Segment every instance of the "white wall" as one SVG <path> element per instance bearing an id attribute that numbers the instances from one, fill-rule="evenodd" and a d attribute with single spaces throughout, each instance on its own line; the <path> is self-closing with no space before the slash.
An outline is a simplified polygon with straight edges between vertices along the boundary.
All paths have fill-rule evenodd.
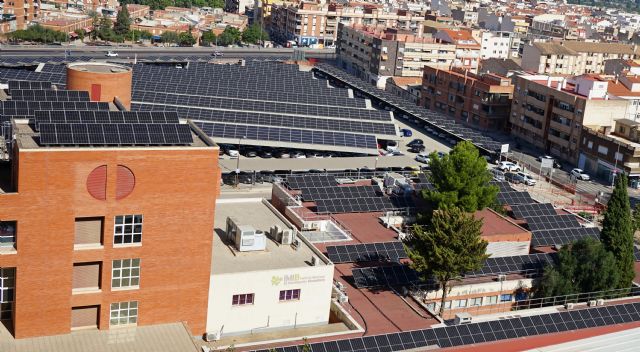
<path id="1" fill-rule="evenodd" d="M 279 328 L 328 323 L 330 309 L 333 274 L 333 265 L 323 265 L 287 269 L 258 271 L 239 273 L 231 273 L 211 276 L 207 320 L 207 332 L 221 332 L 223 336 L 251 332 L 256 332 Z M 232 295 L 254 293 L 254 305 L 232 306 Z M 301 289 L 300 300 L 279 302 L 279 291 L 287 289 Z"/>
<path id="2" fill-rule="evenodd" d="M 506 241 L 502 242 L 489 242 L 486 251 L 486 253 L 491 255 L 492 258 L 499 257 L 514 256 L 525 255 L 529 254 L 530 242 L 526 241 L 517 242 L 515 241 Z"/>

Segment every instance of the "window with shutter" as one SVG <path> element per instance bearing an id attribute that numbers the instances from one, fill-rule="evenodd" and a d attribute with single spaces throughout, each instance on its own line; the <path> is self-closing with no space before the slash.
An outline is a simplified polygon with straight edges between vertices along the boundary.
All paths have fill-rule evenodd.
<path id="1" fill-rule="evenodd" d="M 73 307 L 71 317 L 71 329 L 86 328 L 98 328 L 99 306 L 86 306 L 84 307 Z"/>
<path id="2" fill-rule="evenodd" d="M 105 218 L 99 217 L 94 217 L 90 218 L 75 218 L 75 232 L 74 245 L 75 247 L 98 246 L 102 245 L 103 222 Z"/>
<path id="3" fill-rule="evenodd" d="M 100 263 L 75 263 L 73 266 L 73 270 L 72 287 L 74 292 L 93 291 L 100 289 Z"/>

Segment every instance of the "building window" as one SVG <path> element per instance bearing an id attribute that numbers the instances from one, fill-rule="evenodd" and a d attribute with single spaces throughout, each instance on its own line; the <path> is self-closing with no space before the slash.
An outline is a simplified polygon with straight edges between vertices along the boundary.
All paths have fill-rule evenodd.
<path id="1" fill-rule="evenodd" d="M 83 292 L 100 290 L 101 266 L 101 262 L 90 262 L 86 263 L 73 263 L 72 284 L 72 288 L 73 292 Z"/>
<path id="2" fill-rule="evenodd" d="M 293 289 L 291 290 L 284 290 L 280 291 L 279 298 L 280 302 L 281 301 L 300 300 L 300 289 Z"/>
<path id="3" fill-rule="evenodd" d="M 598 153 L 606 155 L 608 154 L 608 148 L 604 146 L 598 146 Z"/>
<path id="4" fill-rule="evenodd" d="M 232 300 L 232 305 L 236 306 L 239 305 L 249 305 L 254 303 L 254 294 L 252 293 L 250 294 L 241 294 L 233 295 Z"/>
<path id="5" fill-rule="evenodd" d="M 124 244 L 141 243 L 142 225 L 143 219 L 142 215 L 120 215 L 115 217 L 114 244 Z"/>
<path id="6" fill-rule="evenodd" d="M 615 155 L 615 160 L 619 161 L 623 161 L 623 154 L 619 152 L 616 152 Z"/>
<path id="7" fill-rule="evenodd" d="M 112 288 L 135 288 L 139 287 L 140 273 L 140 258 L 134 258 L 132 259 L 121 259 L 112 261 Z"/>
<path id="8" fill-rule="evenodd" d="M 138 301 L 130 301 L 128 302 L 124 302 L 112 303 L 110 307 L 110 325 L 120 325 L 137 324 L 138 316 Z"/>
<path id="9" fill-rule="evenodd" d="M 83 247 L 99 246 L 102 244 L 102 240 L 103 218 L 98 217 L 94 218 L 75 218 L 75 226 L 74 247 L 82 248 Z"/>
<path id="10" fill-rule="evenodd" d="M 470 305 L 473 306 L 481 306 L 483 298 L 481 297 L 478 297 L 470 299 Z"/>
<path id="11" fill-rule="evenodd" d="M 484 300 L 485 304 L 485 305 L 489 305 L 496 304 L 498 300 L 498 296 L 489 296 Z"/>
<path id="12" fill-rule="evenodd" d="M 13 305 L 14 301 L 15 281 L 15 268 L 0 268 L 0 320 L 11 320 L 12 318 Z"/>
<path id="13" fill-rule="evenodd" d="M 591 149 L 593 148 L 593 143 L 592 141 L 588 141 L 587 146 L 590 150 Z"/>
<path id="14" fill-rule="evenodd" d="M 467 299 L 462 299 L 464 300 L 454 300 L 453 303 L 454 308 L 463 308 L 467 307 Z"/>
<path id="15" fill-rule="evenodd" d="M 511 302 L 512 300 L 512 294 L 503 294 L 501 295 L 500 296 L 500 301 L 503 302 Z"/>
<path id="16" fill-rule="evenodd" d="M 14 249 L 16 241 L 16 235 L 17 221 L 0 221 L 0 250 L 5 249 Z"/>

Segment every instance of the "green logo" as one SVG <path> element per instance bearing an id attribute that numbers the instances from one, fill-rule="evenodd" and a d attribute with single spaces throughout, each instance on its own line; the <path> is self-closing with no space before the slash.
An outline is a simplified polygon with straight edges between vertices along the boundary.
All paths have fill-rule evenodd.
<path id="1" fill-rule="evenodd" d="M 282 281 L 282 277 L 274 276 L 272 276 L 271 282 L 273 286 L 278 286 Z"/>

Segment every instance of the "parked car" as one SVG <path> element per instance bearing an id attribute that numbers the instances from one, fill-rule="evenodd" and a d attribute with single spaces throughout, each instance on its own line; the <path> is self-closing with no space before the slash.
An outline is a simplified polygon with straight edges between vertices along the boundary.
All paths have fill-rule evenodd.
<path id="1" fill-rule="evenodd" d="M 295 151 L 290 154 L 291 156 L 291 158 L 306 158 L 306 156 L 303 152 L 299 151 Z"/>
<path id="2" fill-rule="evenodd" d="M 408 151 L 414 153 L 418 153 L 422 152 L 426 150 L 426 147 L 423 145 L 414 145 L 409 148 Z"/>
<path id="3" fill-rule="evenodd" d="M 324 152 L 323 155 L 324 158 L 331 158 L 339 156 L 336 153 L 332 152 Z"/>
<path id="4" fill-rule="evenodd" d="M 227 150 L 228 155 L 232 158 L 238 158 L 239 156 L 239 151 L 236 149 L 232 148 Z"/>
<path id="5" fill-rule="evenodd" d="M 323 158 L 322 154 L 319 152 L 311 151 L 309 151 L 305 153 L 306 158 Z"/>
<path id="6" fill-rule="evenodd" d="M 410 129 L 404 128 L 399 130 L 401 131 L 399 132 L 401 132 L 403 137 L 411 137 L 412 135 L 412 131 Z"/>
<path id="7" fill-rule="evenodd" d="M 429 154 L 425 152 L 420 152 L 417 156 L 416 154 L 415 160 L 418 162 L 428 164 L 429 162 Z"/>
<path id="8" fill-rule="evenodd" d="M 576 177 L 577 179 L 585 181 L 589 181 L 590 180 L 590 176 L 581 169 L 577 168 L 575 168 L 571 170 L 571 175 Z"/>
<path id="9" fill-rule="evenodd" d="M 553 160 L 553 168 L 561 169 L 562 167 L 562 165 L 552 157 L 548 155 L 543 155 L 545 156 L 540 156 L 536 158 L 537 161 L 542 162 L 542 159 L 549 159 Z"/>
<path id="10" fill-rule="evenodd" d="M 261 158 L 268 159 L 272 158 L 273 156 L 272 152 L 267 150 L 261 150 L 258 154 Z"/>
<path id="11" fill-rule="evenodd" d="M 505 173 L 501 170 L 497 168 L 495 168 L 490 170 L 491 174 L 492 174 L 494 179 L 498 181 L 505 181 Z"/>
<path id="12" fill-rule="evenodd" d="M 107 57 L 118 57 L 118 53 L 112 51 L 108 51 L 106 54 Z"/>
<path id="13" fill-rule="evenodd" d="M 518 165 L 508 161 L 503 161 L 499 164 L 498 168 L 504 172 L 507 171 L 513 172 L 517 172 L 521 171 L 521 167 Z"/>
<path id="14" fill-rule="evenodd" d="M 253 158 L 258 156 L 257 151 L 252 149 L 249 149 L 244 151 L 244 156 L 248 158 Z"/>
<path id="15" fill-rule="evenodd" d="M 396 141 L 388 141 L 386 145 L 386 150 L 390 152 L 397 151 L 399 147 L 398 142 Z"/>
<path id="16" fill-rule="evenodd" d="M 217 57 L 222 57 L 223 55 L 223 53 L 218 51 L 214 51 L 212 54 L 212 56 Z"/>
<path id="17" fill-rule="evenodd" d="M 408 143 L 407 142 L 407 146 L 410 147 L 416 146 L 420 145 L 420 146 L 424 145 L 424 143 L 422 139 L 415 139 Z"/>
<path id="18" fill-rule="evenodd" d="M 514 184 L 519 184 L 523 182 L 523 180 L 521 176 L 515 173 L 508 172 L 504 174 L 504 176 L 505 180 Z"/>
<path id="19" fill-rule="evenodd" d="M 281 158 L 283 159 L 290 158 L 291 156 L 289 152 L 285 150 L 279 150 L 273 155 L 277 158 Z"/>
<path id="20" fill-rule="evenodd" d="M 522 183 L 526 184 L 524 185 L 532 186 L 536 184 L 536 180 L 530 175 L 526 173 L 522 172 L 517 172 L 516 174 L 522 178 Z"/>

